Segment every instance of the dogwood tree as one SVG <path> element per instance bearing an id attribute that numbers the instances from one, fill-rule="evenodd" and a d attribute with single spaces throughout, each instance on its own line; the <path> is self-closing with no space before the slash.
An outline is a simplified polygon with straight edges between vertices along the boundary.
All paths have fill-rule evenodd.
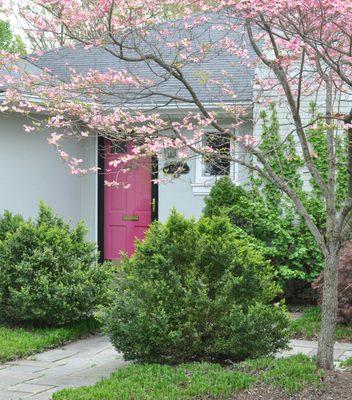
<path id="1" fill-rule="evenodd" d="M 68 63 L 65 75 L 59 76 L 45 67 L 37 75 L 22 71 L 13 57 L 2 59 L 3 80 L 8 89 L 0 110 L 20 112 L 30 116 L 37 111 L 49 116 L 43 119 L 34 119 L 24 128 L 29 132 L 44 128 L 52 131 L 50 143 L 57 148 L 59 155 L 69 166 L 73 174 L 89 172 L 89 168 L 82 168 L 82 161 L 64 151 L 62 144 L 67 136 L 82 138 L 97 134 L 112 141 L 134 143 L 133 152 L 115 160 L 112 164 L 127 163 L 149 155 L 163 156 L 165 148 L 176 148 L 180 164 L 195 154 L 222 167 L 224 160 L 242 165 L 279 189 L 296 208 L 319 246 L 325 258 L 322 320 L 318 352 L 318 365 L 324 368 L 333 368 L 333 350 L 337 308 L 337 268 L 341 249 L 350 236 L 352 220 L 352 176 L 351 115 L 340 110 L 340 104 L 347 104 L 352 82 L 352 6 L 350 2 L 338 0 L 220 0 L 215 2 L 203 0 L 48 0 L 33 0 L 21 11 L 38 38 L 60 37 L 71 51 L 79 50 L 114 59 L 116 67 L 108 69 L 95 69 L 94 65 L 83 74 Z M 266 107 L 272 100 L 285 105 L 286 121 L 280 127 L 280 147 L 284 149 L 289 140 L 295 142 L 310 183 L 321 192 L 324 204 L 325 225 L 318 226 L 305 203 L 305 195 L 284 171 L 273 168 L 270 158 L 275 156 L 275 148 L 264 148 L 251 129 L 239 135 L 240 127 L 250 120 L 255 124 L 257 111 Z M 254 90 L 252 106 L 244 105 L 238 100 L 240 88 L 236 65 L 257 71 L 252 78 Z M 323 125 L 327 160 L 317 159 L 310 146 L 308 136 L 317 121 Z M 337 198 L 336 163 L 345 160 L 350 179 L 342 200 Z M 319 94 L 320 112 L 313 118 L 308 118 L 308 103 Z M 179 110 L 177 119 L 163 111 L 171 106 Z M 217 71 L 217 62 L 223 56 L 227 61 L 226 68 Z M 38 53 L 28 59 L 35 64 L 42 55 Z M 229 142 L 235 151 L 215 144 Z M 211 130 L 213 140 L 203 141 Z M 119 185 L 119 181 L 106 181 L 108 185 Z M 212 101 L 204 101 L 204 90 Z"/>

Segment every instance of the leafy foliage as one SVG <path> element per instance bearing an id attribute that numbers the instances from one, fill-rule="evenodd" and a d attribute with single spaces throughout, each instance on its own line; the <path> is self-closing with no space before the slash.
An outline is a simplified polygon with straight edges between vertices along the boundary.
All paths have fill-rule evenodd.
<path id="1" fill-rule="evenodd" d="M 153 223 L 144 241 L 137 244 L 134 256 L 124 259 L 120 267 L 111 305 L 104 309 L 101 320 L 114 345 L 129 360 L 135 359 L 150 362 L 180 362 L 188 360 L 237 360 L 269 354 L 286 345 L 287 319 L 284 308 L 280 305 L 273 306 L 271 302 L 279 290 L 273 279 L 273 273 L 258 247 L 249 241 L 243 231 L 232 227 L 225 217 L 203 218 L 198 222 L 186 219 L 174 211 L 165 224 Z"/>
<path id="2" fill-rule="evenodd" d="M 37 220 L 24 221 L 19 217 L 6 213 L 0 223 L 3 239 L 0 243 L 0 317 L 8 321 L 54 326 L 58 326 L 82 320 L 91 316 L 96 306 L 104 301 L 110 280 L 110 272 L 108 264 L 100 265 L 97 260 L 98 256 L 95 244 L 85 241 L 86 228 L 82 222 L 73 229 L 59 217 L 53 214 L 52 210 L 41 203 Z M 9 227 L 9 231 L 4 235 L 4 227 Z"/>
<path id="3" fill-rule="evenodd" d="M 259 241 L 268 248 L 267 253 L 275 266 L 282 281 L 289 279 L 299 279 L 312 281 L 319 275 L 323 268 L 323 256 L 315 240 L 307 228 L 303 218 L 299 216 L 292 202 L 273 185 L 254 175 L 251 179 L 251 183 L 247 188 L 235 187 L 229 178 L 225 177 L 220 180 L 214 185 L 210 194 L 206 200 L 205 215 L 228 215 L 234 225 L 239 227 L 258 242 Z M 313 180 L 309 181 L 311 187 L 307 190 L 302 179 L 301 169 L 304 165 L 301 158 L 296 151 L 296 145 L 289 134 L 282 144 L 276 110 L 274 104 L 270 108 L 270 119 L 265 111 L 261 113 L 263 130 L 261 139 L 260 150 L 266 154 L 266 159 L 277 174 L 285 177 L 300 195 L 309 213 L 320 230 L 324 233 L 326 222 L 326 213 L 321 193 Z M 324 178 L 327 179 L 327 162 L 326 125 L 316 114 L 315 103 L 311 103 L 311 121 L 318 121 L 307 130 L 307 134 L 314 157 L 314 162 Z M 345 197 L 347 188 L 346 156 L 343 150 L 346 146 L 343 142 L 345 137 L 336 136 L 337 162 L 338 167 L 337 178 L 337 197 L 339 201 L 337 207 Z"/>
<path id="4" fill-rule="evenodd" d="M 0 241 L 1 241 L 5 240 L 6 236 L 14 233 L 19 227 L 21 225 L 24 223 L 24 219 L 21 215 L 17 214 L 13 214 L 7 210 L 5 210 L 3 215 L 1 216 L 0 217 Z"/>
<path id="5" fill-rule="evenodd" d="M 9 23 L 5 21 L 0 21 L 0 49 L 8 51 L 12 53 L 16 53 L 23 54 L 25 53 L 25 48 L 24 44 L 22 40 L 19 35 L 14 35 L 11 30 Z"/>
<path id="6" fill-rule="evenodd" d="M 292 278 L 306 279 L 311 280 L 318 275 L 322 267 L 322 258 L 313 238 L 305 228 L 304 222 L 296 223 L 291 209 L 286 209 L 284 214 L 281 209 L 270 204 L 266 195 L 255 186 L 246 190 L 233 184 L 230 178 L 224 177 L 214 185 L 209 195 L 205 200 L 206 205 L 204 211 L 205 216 L 228 215 L 234 226 L 242 228 L 257 245 L 261 245 L 266 256 L 270 258 L 278 273 L 279 278 L 283 281 Z M 270 193 L 274 198 L 276 193 Z"/>

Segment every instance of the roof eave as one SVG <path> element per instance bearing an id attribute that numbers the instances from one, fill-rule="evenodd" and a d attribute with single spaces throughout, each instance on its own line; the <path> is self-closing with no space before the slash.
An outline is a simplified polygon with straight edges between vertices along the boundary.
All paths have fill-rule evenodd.
<path id="1" fill-rule="evenodd" d="M 154 104 L 147 104 L 149 103 L 141 104 L 132 103 L 130 104 L 127 103 L 123 105 L 122 109 L 128 111 L 135 111 L 133 112 L 143 111 L 152 113 L 153 112 L 157 112 L 161 114 L 166 113 L 170 115 L 177 115 L 182 114 L 186 112 L 192 112 L 199 111 L 199 109 L 196 105 L 188 103 L 183 103 L 171 104 L 165 105 L 156 103 Z M 244 101 L 240 101 L 212 102 L 204 102 L 202 103 L 206 110 L 210 112 L 214 112 L 225 115 L 228 113 L 224 110 L 224 106 L 233 105 L 246 108 L 249 112 L 253 106 L 253 102 L 249 100 Z M 35 103 L 40 104 L 41 100 L 37 97 L 29 95 L 24 96 L 29 100 Z M 0 103 L 4 100 L 5 96 L 4 91 L 0 91 Z M 108 104 L 105 106 L 111 108 L 117 106 L 113 104 Z"/>

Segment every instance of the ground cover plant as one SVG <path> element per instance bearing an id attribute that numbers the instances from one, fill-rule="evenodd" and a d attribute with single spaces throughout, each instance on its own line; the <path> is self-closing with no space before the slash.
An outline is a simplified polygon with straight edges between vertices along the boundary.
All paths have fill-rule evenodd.
<path id="1" fill-rule="evenodd" d="M 297 319 L 291 322 L 292 337 L 299 338 L 311 340 L 315 340 L 318 338 L 321 324 L 321 309 L 318 307 L 310 307 L 306 308 L 303 308 L 303 315 Z M 337 341 L 348 342 L 352 342 L 352 324 L 337 324 L 335 333 Z"/>
<path id="2" fill-rule="evenodd" d="M 23 358 L 42 351 L 49 348 L 56 347 L 65 343 L 71 341 L 85 337 L 92 333 L 96 333 L 99 329 L 99 325 L 96 320 L 92 319 L 86 321 L 63 327 L 53 328 L 40 328 L 16 327 L 4 325 L 0 325 L 0 363 L 19 358 Z"/>
<path id="3" fill-rule="evenodd" d="M 352 357 L 347 358 L 346 360 L 342 361 L 340 365 L 342 366 L 340 367 L 346 367 L 344 368 L 352 369 Z"/>
<path id="4" fill-rule="evenodd" d="M 92 316 L 96 308 L 105 301 L 111 277 L 111 269 L 108 263 L 99 264 L 96 245 L 85 240 L 86 230 L 84 223 L 79 223 L 74 229 L 45 205 L 41 203 L 38 217 L 34 220 L 24 220 L 20 217 L 6 212 L 0 220 L 0 319 L 6 322 L 14 324 L 25 324 L 35 326 L 62 326 L 86 320 Z"/>
<path id="5" fill-rule="evenodd" d="M 173 366 L 153 364 L 133 365 L 121 369 L 112 374 L 110 378 L 102 381 L 93 386 L 75 389 L 67 389 L 53 395 L 54 400 L 138 400 L 158 400 L 219 399 L 234 399 L 243 389 L 249 389 L 261 382 L 280 388 L 288 397 L 303 390 L 309 386 L 315 388 L 319 386 L 324 375 L 322 371 L 315 368 L 314 361 L 302 354 L 285 359 L 264 358 L 246 362 L 232 366 L 222 366 L 218 364 L 202 363 L 190 363 Z"/>
<path id="6" fill-rule="evenodd" d="M 258 247 L 250 241 L 244 232 L 233 227 L 226 217 L 202 218 L 198 221 L 188 219 L 173 211 L 165 224 L 158 222 L 152 224 L 143 242 L 137 243 L 135 254 L 129 259 L 125 257 L 118 269 L 117 278 L 109 305 L 102 311 L 100 318 L 104 329 L 117 349 L 122 352 L 127 360 L 174 363 L 195 360 L 231 360 L 235 361 L 271 354 L 287 344 L 288 323 L 287 315 L 284 305 L 272 303 L 279 291 L 278 285 L 274 281 L 273 271 Z"/>

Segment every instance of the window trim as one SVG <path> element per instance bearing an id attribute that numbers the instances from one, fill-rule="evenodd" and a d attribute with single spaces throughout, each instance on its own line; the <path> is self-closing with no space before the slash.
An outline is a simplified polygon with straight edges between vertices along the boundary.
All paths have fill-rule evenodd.
<path id="1" fill-rule="evenodd" d="M 202 159 L 202 155 L 198 154 L 195 158 L 195 182 L 191 184 L 194 195 L 198 195 L 203 196 L 209 194 L 212 187 L 214 183 L 220 179 L 225 176 L 229 176 L 233 182 L 237 181 L 238 168 L 236 168 L 234 162 L 230 161 L 230 175 L 223 175 L 203 176 L 203 170 L 204 164 Z M 234 147 L 233 142 L 231 142 L 230 149 L 230 154 L 236 154 Z M 212 130 L 206 133 L 215 133 L 218 131 Z"/>

